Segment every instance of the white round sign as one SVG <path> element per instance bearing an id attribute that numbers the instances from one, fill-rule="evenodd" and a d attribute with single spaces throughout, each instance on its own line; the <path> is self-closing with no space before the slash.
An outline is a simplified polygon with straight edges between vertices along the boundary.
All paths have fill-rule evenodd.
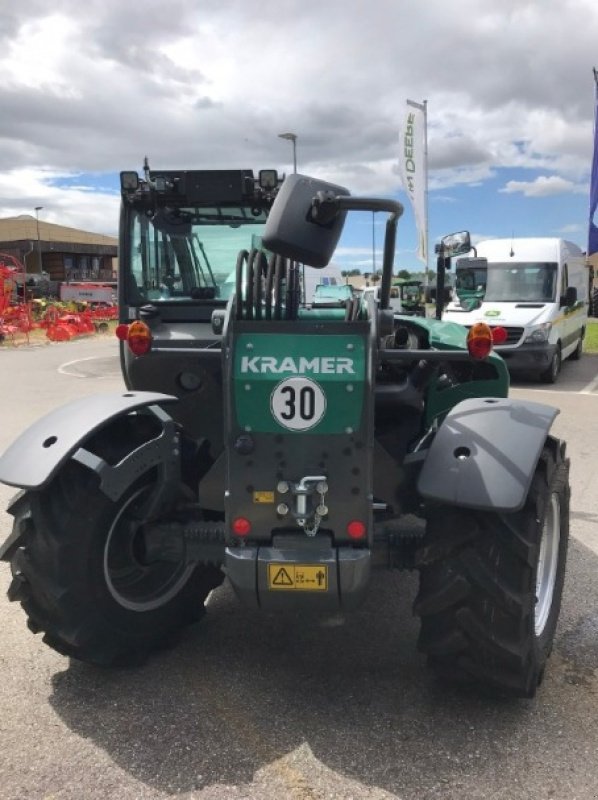
<path id="1" fill-rule="evenodd" d="M 319 384 L 309 378 L 301 377 L 291 377 L 282 381 L 276 386 L 271 395 L 271 407 L 272 415 L 281 426 L 294 431 L 305 431 L 317 425 L 324 415 L 326 408 L 326 397 Z"/>

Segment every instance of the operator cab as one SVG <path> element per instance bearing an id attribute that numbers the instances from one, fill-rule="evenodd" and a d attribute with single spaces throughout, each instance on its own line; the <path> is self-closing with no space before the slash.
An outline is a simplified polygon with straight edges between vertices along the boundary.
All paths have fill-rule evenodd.
<path id="1" fill-rule="evenodd" d="M 120 304 L 125 322 L 136 316 L 136 310 L 150 303 L 163 320 L 210 321 L 212 308 L 225 307 L 235 287 L 228 279 L 240 250 L 261 248 L 261 239 L 268 212 L 281 182 L 275 170 L 262 170 L 256 179 L 251 170 L 189 171 L 150 171 L 146 164 L 144 181 L 133 172 L 121 173 L 122 206 L 120 264 Z"/>

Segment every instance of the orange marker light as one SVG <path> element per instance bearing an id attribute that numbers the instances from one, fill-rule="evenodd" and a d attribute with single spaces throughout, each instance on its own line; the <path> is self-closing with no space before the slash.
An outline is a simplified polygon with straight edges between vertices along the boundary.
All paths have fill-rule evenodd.
<path id="1" fill-rule="evenodd" d="M 235 535 L 243 537 L 248 535 L 251 530 L 251 524 L 249 520 L 242 517 L 240 517 L 233 520 L 232 525 L 232 530 Z"/>
<path id="2" fill-rule="evenodd" d="M 480 322 L 474 324 L 469 330 L 467 336 L 467 346 L 470 356 L 474 359 L 481 360 L 487 357 L 491 352 L 493 344 L 493 336 L 490 328 L 486 323 Z"/>
<path id="3" fill-rule="evenodd" d="M 152 337 L 151 332 L 146 323 L 139 321 L 135 321 L 129 326 L 127 338 L 128 346 L 135 356 L 140 356 L 146 354 L 150 350 L 152 342 Z"/>
<path id="4" fill-rule="evenodd" d="M 360 539 L 364 537 L 366 532 L 366 527 L 364 523 L 358 520 L 354 520 L 349 522 L 347 526 L 347 533 L 351 539 Z"/>

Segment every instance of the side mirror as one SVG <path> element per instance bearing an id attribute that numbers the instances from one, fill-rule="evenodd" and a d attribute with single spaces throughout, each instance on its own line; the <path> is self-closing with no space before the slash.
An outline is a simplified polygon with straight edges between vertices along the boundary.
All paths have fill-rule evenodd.
<path id="1" fill-rule="evenodd" d="M 576 287 L 570 286 L 566 290 L 565 295 L 561 297 L 561 301 L 560 305 L 566 307 L 570 307 L 574 306 L 577 302 L 577 291 Z"/>
<path id="2" fill-rule="evenodd" d="M 435 248 L 438 254 L 446 259 L 469 252 L 471 249 L 470 235 L 468 231 L 462 231 L 445 236 L 441 239 L 440 244 Z"/>
<path id="3" fill-rule="evenodd" d="M 339 186 L 298 174 L 292 174 L 286 178 L 272 206 L 262 239 L 263 247 L 276 254 L 313 267 L 322 268 L 329 263 L 342 232 L 347 211 L 340 211 L 334 201 L 338 195 L 349 196 L 349 190 Z"/>
<path id="4" fill-rule="evenodd" d="M 487 270 L 488 266 L 488 262 L 487 258 L 483 257 L 467 257 L 463 258 L 459 258 L 456 262 L 456 266 L 457 270 L 466 268 L 473 269 Z"/>

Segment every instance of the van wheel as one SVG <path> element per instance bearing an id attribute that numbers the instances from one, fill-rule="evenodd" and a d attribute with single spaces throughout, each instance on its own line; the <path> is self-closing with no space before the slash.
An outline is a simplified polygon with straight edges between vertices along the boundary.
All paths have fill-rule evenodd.
<path id="1" fill-rule="evenodd" d="M 583 346 L 585 330 L 582 330 L 577 346 L 573 353 L 570 355 L 570 359 L 575 361 L 580 359 L 582 355 L 583 351 Z"/>
<path id="2" fill-rule="evenodd" d="M 541 380 L 545 383 L 552 384 L 556 383 L 561 370 L 562 360 L 560 344 L 558 344 L 553 355 L 549 368 L 540 375 Z"/>

